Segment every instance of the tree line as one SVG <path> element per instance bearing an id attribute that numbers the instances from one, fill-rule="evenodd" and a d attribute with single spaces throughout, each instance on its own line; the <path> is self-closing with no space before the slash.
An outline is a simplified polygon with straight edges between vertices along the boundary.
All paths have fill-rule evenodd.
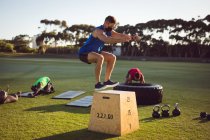
<path id="1" fill-rule="evenodd" d="M 133 26 L 126 25 L 118 28 L 117 31 L 124 33 L 137 34 L 142 37 L 140 42 L 136 42 L 132 44 L 132 42 L 124 43 L 122 50 L 122 55 L 126 56 L 154 56 L 161 57 L 159 56 L 170 57 L 210 57 L 210 14 L 204 18 L 196 20 L 194 18 L 190 21 L 185 21 L 181 19 L 167 20 L 153 20 L 146 23 L 140 23 Z"/>
<path id="2" fill-rule="evenodd" d="M 162 19 L 158 20 L 152 20 L 145 23 L 139 23 L 134 26 L 130 25 L 118 26 L 116 29 L 117 32 L 129 34 L 135 34 L 140 36 L 141 40 L 137 42 L 132 41 L 132 42 L 113 44 L 114 47 L 111 48 L 107 47 L 104 48 L 110 51 L 114 51 L 111 49 L 115 47 L 120 47 L 122 56 L 137 56 L 174 57 L 197 57 L 201 58 L 210 57 L 210 15 L 208 15 L 204 18 L 197 17 L 199 19 L 192 18 L 189 22 L 182 19 L 176 19 L 166 20 Z M 38 51 L 45 53 L 45 52 L 56 53 L 63 53 L 67 52 L 76 53 L 79 47 L 81 47 L 87 38 L 92 32 L 96 26 L 91 25 L 83 24 L 68 26 L 66 21 L 62 20 L 52 20 L 44 19 L 40 21 L 44 28 L 38 27 L 42 30 L 36 39 L 36 42 L 39 47 Z M 28 35 L 20 35 L 15 37 L 12 41 L 6 43 L 14 44 L 14 48 L 18 51 L 22 51 L 26 50 L 28 42 L 20 39 Z M 69 44 L 65 47 L 58 46 L 61 44 Z M 0 48 L 2 45 L 0 41 Z M 109 44 L 105 45 L 109 47 Z"/>

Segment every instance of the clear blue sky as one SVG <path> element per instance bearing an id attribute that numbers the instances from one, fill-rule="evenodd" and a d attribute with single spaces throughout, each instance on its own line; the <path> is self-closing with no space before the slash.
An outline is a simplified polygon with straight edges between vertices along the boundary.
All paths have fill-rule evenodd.
<path id="1" fill-rule="evenodd" d="M 90 24 L 96 26 L 101 25 L 107 15 L 111 15 L 115 16 L 118 21 L 121 25 L 129 24 L 134 25 L 138 23 L 144 23 L 150 20 L 161 19 L 168 19 L 181 18 L 185 20 L 190 20 L 199 16 L 203 18 L 210 13 L 210 0 L 0 0 L 0 39 L 11 39 L 17 35 L 22 34 L 26 34 L 31 36 L 40 33 L 38 27 L 41 25 L 39 20 L 46 19 L 52 20 L 56 19 L 61 20 L 66 20 L 69 26 L 76 24 Z"/>

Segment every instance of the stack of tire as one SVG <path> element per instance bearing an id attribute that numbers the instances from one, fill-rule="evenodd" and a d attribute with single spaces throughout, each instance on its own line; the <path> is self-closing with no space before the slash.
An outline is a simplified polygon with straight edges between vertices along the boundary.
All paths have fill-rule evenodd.
<path id="1" fill-rule="evenodd" d="M 115 89 L 113 90 L 130 91 L 135 91 L 136 97 L 137 105 L 151 105 L 158 104 L 162 102 L 163 92 L 163 87 L 160 85 L 156 84 L 144 83 L 146 84 L 135 83 L 131 83 L 129 84 L 120 84 L 112 89 Z"/>

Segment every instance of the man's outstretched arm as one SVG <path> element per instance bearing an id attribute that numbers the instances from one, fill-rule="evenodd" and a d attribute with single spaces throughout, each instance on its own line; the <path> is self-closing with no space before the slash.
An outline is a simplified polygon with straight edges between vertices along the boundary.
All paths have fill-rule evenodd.
<path id="1" fill-rule="evenodd" d="M 131 40 L 131 36 L 128 35 L 119 37 L 118 35 L 118 37 L 108 36 L 104 34 L 103 30 L 95 30 L 93 34 L 94 37 L 98 38 L 103 41 L 103 42 L 112 44 L 117 43 L 127 42 Z"/>

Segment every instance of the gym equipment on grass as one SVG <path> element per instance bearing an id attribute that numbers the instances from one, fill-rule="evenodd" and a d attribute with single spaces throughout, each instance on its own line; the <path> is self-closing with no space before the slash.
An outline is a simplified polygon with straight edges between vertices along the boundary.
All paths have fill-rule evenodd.
<path id="1" fill-rule="evenodd" d="M 65 104 L 68 106 L 83 107 L 89 107 L 93 104 L 92 103 L 93 96 L 86 96 L 78 100 L 76 100 L 72 102 Z"/>
<path id="2" fill-rule="evenodd" d="M 135 91 L 136 97 L 137 105 L 150 105 L 157 104 L 162 102 L 163 91 L 163 87 L 160 85 L 156 84 L 144 83 L 146 84 L 135 83 L 125 84 L 123 83 L 113 88 L 114 90 L 131 91 Z"/>
<path id="3" fill-rule="evenodd" d="M 53 97 L 53 99 L 71 99 L 76 97 L 80 95 L 85 93 L 85 91 L 67 91 L 65 92 Z"/>

